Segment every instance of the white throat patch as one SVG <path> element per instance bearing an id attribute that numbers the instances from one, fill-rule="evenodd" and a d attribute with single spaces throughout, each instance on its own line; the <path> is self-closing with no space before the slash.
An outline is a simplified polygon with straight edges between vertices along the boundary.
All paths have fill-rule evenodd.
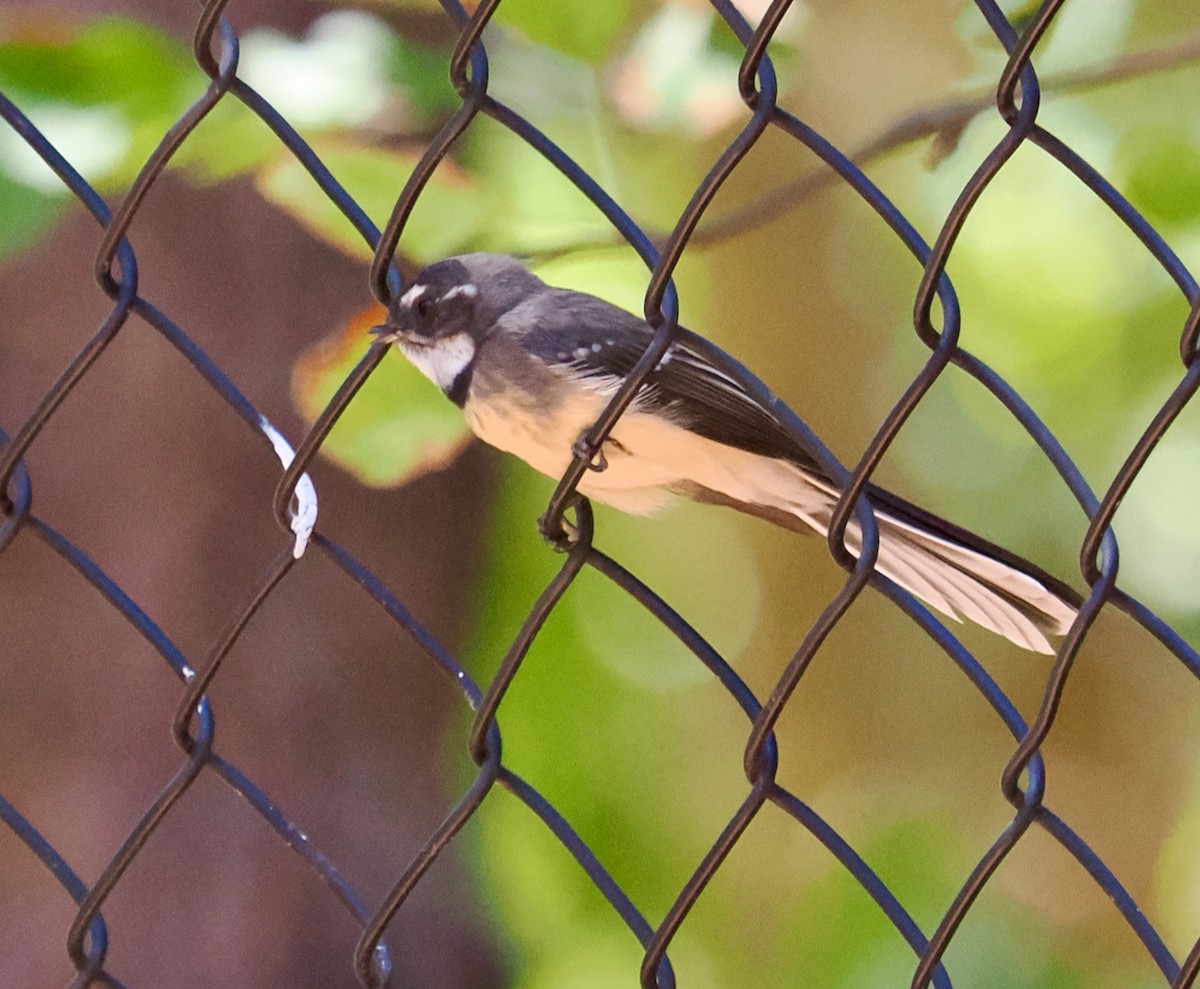
<path id="1" fill-rule="evenodd" d="M 399 339 L 397 343 L 404 354 L 421 372 L 445 392 L 449 390 L 458 377 L 474 358 L 476 347 L 475 342 L 468 333 L 460 333 L 453 336 L 434 341 L 429 345 L 418 344 Z"/>

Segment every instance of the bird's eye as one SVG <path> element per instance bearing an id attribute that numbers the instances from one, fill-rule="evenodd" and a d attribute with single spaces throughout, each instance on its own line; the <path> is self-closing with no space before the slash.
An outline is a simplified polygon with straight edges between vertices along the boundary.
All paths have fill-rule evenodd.
<path id="1" fill-rule="evenodd" d="M 416 308 L 419 315 L 423 318 L 428 317 L 433 311 L 435 307 L 434 300 L 428 297 L 421 297 L 416 304 Z"/>

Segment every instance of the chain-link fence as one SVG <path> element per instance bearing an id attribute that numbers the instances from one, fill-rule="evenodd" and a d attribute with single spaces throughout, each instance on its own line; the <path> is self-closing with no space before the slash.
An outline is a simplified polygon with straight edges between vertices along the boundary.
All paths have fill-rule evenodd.
<path id="1" fill-rule="evenodd" d="M 1185 989 L 1200 975 L 1200 941 L 1178 958 L 1107 862 L 1048 802 L 1043 745 L 1055 724 L 1077 655 L 1101 612 L 1124 611 L 1191 675 L 1200 678 L 1200 658 L 1183 637 L 1118 585 L 1113 516 L 1149 457 L 1200 385 L 1200 296 L 1194 278 L 1158 232 L 1081 154 L 1039 123 L 1040 87 L 1034 56 L 1063 4 L 1047 0 L 1017 26 L 990 0 L 974 5 L 1009 58 L 995 86 L 995 109 L 1007 128 L 965 184 L 931 244 L 851 158 L 784 106 L 770 53 L 773 37 L 792 2 L 775 0 L 754 24 L 729 0 L 709 0 L 744 52 L 737 80 L 746 123 L 719 155 L 667 236 L 649 237 L 598 180 L 528 120 L 490 94 L 486 29 L 502 0 L 469 5 L 443 0 L 459 32 L 449 74 L 461 104 L 427 145 L 381 232 L 286 119 L 238 76 L 238 37 L 221 2 L 206 3 L 195 31 L 194 57 L 211 81 L 203 96 L 169 129 L 129 190 L 111 208 L 14 103 L 0 96 L 5 123 L 48 165 L 103 230 L 93 274 L 111 303 L 96 332 L 65 362 L 19 421 L 5 423 L 0 471 L 4 495 L 0 548 L 16 566 L 14 581 L 35 581 L 48 564 L 29 545 L 38 544 L 82 578 L 173 672 L 181 686 L 169 722 L 180 755 L 102 871 L 87 880 L 73 856 L 72 826 L 85 826 L 88 808 L 66 822 L 0 797 L 0 818 L 44 870 L 42 882 L 61 886 L 78 907 L 65 936 L 74 985 L 140 985 L 118 979 L 122 927 L 110 920 L 110 904 L 145 860 L 150 840 L 161 828 L 182 827 L 216 781 L 243 797 L 286 847 L 321 878 L 359 930 L 352 971 L 363 986 L 387 985 L 394 963 L 385 937 L 452 838 L 503 788 L 532 811 L 527 827 L 545 829 L 564 847 L 644 950 L 639 983 L 647 987 L 676 985 L 670 949 L 704 893 L 764 808 L 776 807 L 824 847 L 911 949 L 913 986 L 959 986 L 946 952 L 1002 864 L 1033 833 L 1049 837 L 1078 863 L 1149 957 L 1162 985 Z M 405 223 L 434 172 L 478 118 L 489 117 L 543 156 L 597 207 L 650 271 L 644 306 L 655 340 L 593 429 L 555 493 L 542 523 L 551 537 L 562 532 L 564 513 L 573 510 L 575 534 L 558 572 L 541 593 L 494 677 L 480 684 L 352 545 L 327 534 L 308 472 L 335 424 L 387 350 L 372 346 L 295 449 L 236 383 L 240 371 L 218 362 L 176 318 L 148 301 L 132 229 L 171 161 L 215 107 L 239 100 L 269 128 L 376 252 L 369 284 L 384 304 L 404 287 L 394 256 Z M 764 700 L 682 616 L 622 564 L 594 547 L 592 510 L 573 491 L 609 431 L 671 343 L 680 310 L 672 276 L 718 191 L 766 134 L 783 135 L 820 159 L 824 168 L 778 196 L 840 182 L 873 210 L 924 270 L 913 305 L 913 328 L 930 355 L 853 466 L 845 467 L 785 405 L 738 367 L 726 367 L 842 488 L 827 545 L 848 576 L 805 635 Z M 212 695 L 229 673 L 228 660 L 294 571 L 321 566 L 321 583 L 338 582 L 374 601 L 455 689 L 474 717 L 464 741 L 476 769 L 449 812 L 423 836 L 408 862 L 389 874 L 386 895 L 365 895 L 255 781 L 244 760 L 224 755 Z M 583 569 L 591 568 L 635 598 L 703 664 L 745 715 L 744 798 L 666 910 L 650 913 L 609 871 L 582 834 L 505 758 L 497 717 L 539 631 Z M 948 269 L 960 233 L 977 202 L 1018 151 L 1029 146 L 1054 159 L 1110 209 L 1177 285 L 1191 312 L 1178 331 L 1178 384 L 1131 446 L 1124 465 L 1100 495 L 1094 492 L 1056 437 L 1004 378 L 959 345 L 960 307 Z M 240 419 L 260 443 L 257 461 L 283 464 L 272 506 L 282 529 L 273 563 L 236 588 L 243 602 L 229 609 L 221 632 L 186 650 L 142 608 L 137 590 L 120 585 L 83 550 L 88 534 L 60 527 L 34 497 L 36 452 L 74 392 L 87 388 L 103 355 L 146 327 L 170 346 L 172 363 L 182 357 L 221 404 L 220 416 Z M 802 686 L 822 645 L 870 582 L 913 619 L 967 678 L 1012 737 L 1012 755 L 999 782 L 1012 814 L 932 927 L 917 923 L 902 897 L 814 806 L 778 782 L 777 723 Z M 1030 720 L 973 655 L 911 596 L 873 575 L 870 550 L 857 559 L 842 544 L 851 517 L 873 529 L 864 489 L 901 428 L 952 364 L 987 389 L 1035 443 L 1089 520 L 1078 558 L 1087 593 L 1077 620 L 1059 647 L 1035 716 Z M 181 446 L 157 451 L 164 472 L 188 454 Z M 47 296 L 45 331 L 64 335 Z M 22 640 L 6 640 L 7 662 L 19 662 Z M 246 486 L 217 472 L 212 485 Z M 340 958 L 330 961 L 330 979 L 346 971 Z M 770 195 L 756 205 L 758 216 L 771 215 Z M 155 709 L 151 718 L 160 731 L 167 713 Z M 94 723 L 63 728 L 87 733 Z"/>

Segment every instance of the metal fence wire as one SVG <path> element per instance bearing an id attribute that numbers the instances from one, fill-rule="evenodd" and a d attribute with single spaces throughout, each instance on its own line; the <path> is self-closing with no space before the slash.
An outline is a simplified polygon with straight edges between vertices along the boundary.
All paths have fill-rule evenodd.
<path id="1" fill-rule="evenodd" d="M 183 687 L 169 724 L 180 753 L 178 767 L 94 881 L 87 883 L 45 835 L 50 829 L 0 796 L 0 818 L 79 907 L 66 937 L 73 986 L 123 985 L 106 966 L 113 931 L 104 909 L 157 828 L 181 810 L 181 798 L 202 778 L 217 780 L 245 798 L 288 848 L 317 872 L 362 930 L 352 964 L 362 986 L 386 986 L 393 965 L 384 938 L 390 924 L 451 839 L 499 786 L 516 796 L 572 856 L 644 949 L 639 984 L 666 989 L 676 984 L 669 949 L 700 896 L 760 811 L 773 804 L 818 841 L 863 889 L 913 951 L 913 987 L 957 985 L 943 960 L 949 945 L 1005 858 L 1035 829 L 1057 842 L 1105 894 L 1171 989 L 1192 987 L 1200 973 L 1200 941 L 1179 960 L 1109 866 L 1046 802 L 1047 771 L 1040 748 L 1052 728 L 1079 648 L 1102 609 L 1121 609 L 1198 679 L 1200 658 L 1184 638 L 1117 585 L 1117 545 L 1110 527 L 1122 497 L 1200 385 L 1200 292 L 1192 275 L 1155 229 L 1088 161 L 1038 122 L 1040 84 L 1032 59 L 1063 1 L 1047 0 L 1017 29 L 991 0 L 974 4 L 1009 56 L 995 91 L 996 109 L 1008 129 L 965 184 L 931 245 L 848 157 L 782 105 L 768 47 L 791 0 L 775 0 L 757 24 L 749 23 L 730 0 L 709 1 L 745 49 L 737 82 L 749 118 L 700 183 L 665 242 L 655 244 L 595 178 L 526 119 L 488 93 L 489 61 L 482 33 L 503 0 L 484 0 L 469 10 L 455 0 L 441 2 L 460 32 L 449 70 L 462 104 L 429 144 L 380 232 L 293 127 L 237 74 L 239 38 L 224 15 L 226 0 L 206 3 L 195 31 L 194 56 L 211 81 L 203 95 L 167 132 L 127 193 L 111 208 L 16 106 L 0 94 L 0 111 L 8 125 L 52 170 L 104 230 L 93 274 L 112 304 L 107 316 L 22 422 L 6 424 L 0 449 L 0 553 L 30 539 L 42 543 L 88 582 L 170 667 Z M 261 118 L 375 250 L 370 286 L 384 304 L 404 289 L 392 257 L 405 223 L 432 174 L 479 115 L 490 117 L 537 151 L 593 202 L 651 270 L 644 313 L 656 331 L 653 344 L 586 438 L 592 455 L 671 342 L 679 307 L 671 276 L 717 191 L 770 128 L 806 148 L 871 208 L 923 267 L 912 326 L 930 355 L 852 469 L 842 465 L 786 406 L 738 368 L 728 368 L 844 489 L 828 536 L 829 551 L 847 572 L 844 585 L 800 643 L 766 700 L 758 698 L 714 649 L 649 587 L 593 546 L 590 508 L 572 492 L 590 462 L 584 447 L 558 486 L 542 524 L 549 534 L 562 533 L 564 513 L 574 511 L 577 535 L 490 683 L 478 684 L 380 579 L 317 525 L 317 494 L 305 471 L 343 411 L 386 351 L 374 344 L 294 450 L 226 373 L 179 324 L 143 296 L 130 227 L 172 157 L 219 102 L 237 99 Z M 969 652 L 903 591 L 885 589 L 964 673 L 1013 738 L 1013 751 L 999 785 L 1013 812 L 932 930 L 923 930 L 863 857 L 806 802 L 776 781 L 778 754 L 774 728 L 830 632 L 873 576 L 870 550 L 857 560 L 842 544 L 852 514 L 872 529 L 863 489 L 901 427 L 951 363 L 984 385 L 1034 441 L 1090 520 L 1078 557 L 1087 597 L 1048 674 L 1040 707 L 1030 722 Z M 371 904 L 246 773 L 220 754 L 210 690 L 235 642 L 287 574 L 316 556 L 323 556 L 414 640 L 475 713 L 466 743 L 478 771 L 457 802 L 399 874 L 382 902 Z M 504 760 L 497 714 L 540 628 L 584 567 L 592 567 L 636 599 L 704 664 L 745 714 L 745 797 L 662 917 L 647 917 L 558 810 Z M 279 552 L 201 660 L 189 659 L 122 587 L 37 511 L 26 454 L 123 328 L 139 320 L 162 336 L 264 443 L 264 455 L 283 462 L 273 506 L 282 530 Z M 977 201 L 1018 149 L 1027 144 L 1054 158 L 1109 208 L 1171 277 L 1191 309 L 1179 333 L 1179 383 L 1140 436 L 1107 490 L 1095 495 L 1051 431 L 1003 378 L 959 346 L 960 312 L 947 269 L 958 236 Z"/>

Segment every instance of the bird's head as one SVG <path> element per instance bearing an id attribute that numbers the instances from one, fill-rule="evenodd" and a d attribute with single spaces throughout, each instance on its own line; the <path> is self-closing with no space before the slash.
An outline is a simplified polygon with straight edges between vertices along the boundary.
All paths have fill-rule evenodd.
<path id="1" fill-rule="evenodd" d="M 479 344 L 495 328 L 497 320 L 513 307 L 546 286 L 538 277 L 531 275 L 517 259 L 502 254 L 477 254 L 443 259 L 420 272 L 401 297 L 391 303 L 386 321 L 372 330 L 380 341 L 397 344 L 414 366 L 455 401 L 462 404 Z"/>
<path id="2" fill-rule="evenodd" d="M 477 253 L 442 260 L 425 268 L 390 306 L 386 322 L 374 331 L 381 340 L 416 346 L 434 346 L 440 341 L 464 335 L 477 343 L 491 330 L 497 319 L 514 306 L 545 286 L 516 259 L 505 255 Z"/>
<path id="3" fill-rule="evenodd" d="M 372 330 L 380 341 L 397 344 L 407 358 L 449 395 L 471 365 L 478 345 L 491 332 L 499 318 L 522 301 L 546 287 L 540 279 L 528 272 L 518 260 L 507 255 L 476 253 L 441 260 L 425 268 L 389 308 L 386 321 Z"/>

